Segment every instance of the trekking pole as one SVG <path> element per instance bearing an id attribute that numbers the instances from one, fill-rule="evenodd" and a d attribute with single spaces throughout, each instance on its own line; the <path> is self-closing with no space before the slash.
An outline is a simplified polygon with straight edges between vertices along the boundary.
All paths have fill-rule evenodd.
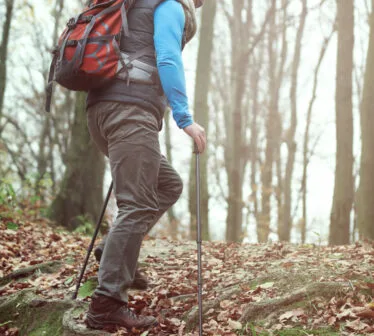
<path id="1" fill-rule="evenodd" d="M 95 231 L 90 244 L 88 250 L 85 261 L 78 280 L 76 287 L 76 289 L 72 297 L 74 301 L 77 297 L 79 289 L 85 270 L 91 253 L 97 236 L 99 231 L 102 220 L 104 216 L 107 205 L 113 188 L 113 181 L 112 181 L 110 186 L 105 200 L 103 206 L 99 219 L 97 223 Z"/>
<path id="2" fill-rule="evenodd" d="M 202 264 L 201 260 L 202 254 L 202 249 L 201 226 L 200 203 L 200 171 L 199 152 L 196 143 L 194 145 L 194 152 L 196 155 L 196 164 L 195 168 L 196 174 L 196 206 L 197 228 L 197 237 L 198 259 L 198 300 L 199 322 L 199 336 L 202 336 L 203 329 L 202 324 L 203 324 L 202 297 Z"/>

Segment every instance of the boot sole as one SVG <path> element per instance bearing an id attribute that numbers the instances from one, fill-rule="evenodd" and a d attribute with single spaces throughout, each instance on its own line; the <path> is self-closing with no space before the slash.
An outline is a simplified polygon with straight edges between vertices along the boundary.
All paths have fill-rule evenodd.
<path id="1" fill-rule="evenodd" d="M 132 327 L 121 325 L 115 322 L 112 322 L 108 321 L 104 323 L 95 319 L 92 315 L 88 314 L 85 321 L 87 326 L 92 329 L 100 329 L 98 330 L 107 329 L 114 330 L 114 331 L 118 328 L 124 328 L 130 329 L 134 328 Z M 141 326 L 136 327 L 138 328 L 147 328 L 152 327 L 158 325 L 158 323 L 156 319 L 155 321 L 147 325 Z"/>

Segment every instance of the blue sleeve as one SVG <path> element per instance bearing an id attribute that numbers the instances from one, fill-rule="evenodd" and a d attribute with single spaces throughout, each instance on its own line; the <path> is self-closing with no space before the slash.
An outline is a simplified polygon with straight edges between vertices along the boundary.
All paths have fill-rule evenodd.
<path id="1" fill-rule="evenodd" d="M 173 113 L 173 117 L 179 128 L 184 128 L 192 124 L 193 120 L 189 110 L 184 69 L 182 58 L 182 41 L 185 22 L 184 11 L 181 4 L 174 0 L 166 0 L 157 7 L 154 14 L 154 40 L 157 62 L 157 66 L 162 86 L 167 98 Z"/>

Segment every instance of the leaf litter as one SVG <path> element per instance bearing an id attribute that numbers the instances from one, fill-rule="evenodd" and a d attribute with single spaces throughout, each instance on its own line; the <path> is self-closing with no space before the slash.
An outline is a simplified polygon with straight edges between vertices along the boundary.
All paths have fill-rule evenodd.
<path id="1" fill-rule="evenodd" d="M 325 247 L 310 245 L 299 246 L 281 243 L 263 244 L 241 244 L 218 242 L 203 242 L 203 300 L 205 309 L 204 320 L 204 335 L 254 335 L 252 330 L 256 330 L 263 335 L 277 335 L 278 331 L 296 327 L 306 330 L 316 330 L 327 327 L 341 335 L 374 335 L 374 251 L 373 244 L 366 242 L 347 246 Z M 17 270 L 53 261 L 61 261 L 62 265 L 57 272 L 49 273 L 37 271 L 26 278 L 15 279 L 0 288 L 0 295 L 4 296 L 26 289 L 34 288 L 37 294 L 46 299 L 69 299 L 75 289 L 77 276 L 81 269 L 91 238 L 53 228 L 47 220 L 32 221 L 26 218 L 12 219 L 13 229 L 8 229 L 7 220 L 0 218 L 0 277 L 5 277 Z M 143 243 L 140 260 L 141 269 L 151 282 L 149 291 L 130 291 L 129 305 L 136 313 L 156 315 L 160 325 L 150 330 L 118 330 L 114 335 L 139 335 L 143 336 L 162 335 L 197 335 L 196 321 L 188 325 L 186 316 L 195 310 L 197 305 L 197 251 L 195 242 L 147 238 Z M 279 298 L 290 297 L 299 288 L 317 282 L 340 283 L 348 284 L 345 293 L 333 293 L 328 297 L 315 295 L 305 300 L 292 302 L 268 314 L 265 312 L 253 319 L 242 320 L 244 310 L 251 305 L 270 305 Z M 92 255 L 89 261 L 82 283 L 97 276 L 98 266 Z M 12 336 L 17 335 L 17 329 L 6 325 L 0 325 L 0 334 Z M 88 296 L 81 301 L 90 301 Z"/>

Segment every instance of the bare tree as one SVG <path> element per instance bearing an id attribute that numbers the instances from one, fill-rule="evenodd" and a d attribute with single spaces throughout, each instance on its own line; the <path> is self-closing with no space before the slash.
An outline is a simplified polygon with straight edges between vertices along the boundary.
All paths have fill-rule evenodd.
<path id="1" fill-rule="evenodd" d="M 369 43 L 367 53 L 362 102 L 361 103 L 361 135 L 362 133 L 361 150 L 360 182 L 357 194 L 357 223 L 361 238 L 374 239 L 374 181 L 373 177 L 374 165 L 374 155 L 373 151 L 374 145 L 374 134 L 373 130 L 374 124 L 374 116 L 372 99 L 372 95 L 374 91 L 374 0 L 371 1 L 372 9 L 369 19 L 370 27 Z"/>
<path id="2" fill-rule="evenodd" d="M 301 229 L 301 242 L 304 244 L 306 240 L 306 234 L 308 225 L 307 206 L 307 184 L 308 168 L 310 160 L 311 152 L 309 142 L 310 144 L 310 129 L 312 121 L 312 113 L 314 104 L 317 97 L 316 96 L 318 83 L 318 79 L 321 65 L 323 60 L 328 46 L 332 36 L 335 31 L 335 25 L 330 34 L 324 40 L 319 56 L 316 68 L 315 67 L 314 75 L 312 92 L 312 96 L 309 102 L 305 126 L 303 141 L 303 168 L 301 184 L 302 200 L 302 221 L 300 231 Z"/>
<path id="3" fill-rule="evenodd" d="M 165 121 L 165 139 L 166 155 L 168 162 L 172 165 L 173 161 L 172 154 L 172 145 L 170 127 L 170 109 L 167 109 L 164 119 Z M 179 221 L 175 214 L 174 209 L 173 207 L 170 207 L 167 212 L 169 220 L 169 229 L 170 235 L 172 239 L 177 239 Z"/>
<path id="4" fill-rule="evenodd" d="M 50 210 L 50 217 L 61 225 L 65 226 L 69 229 L 74 229 L 81 223 L 80 217 L 88 215 L 90 220 L 96 220 L 100 214 L 100 210 L 103 197 L 103 179 L 105 168 L 105 164 L 103 156 L 98 150 L 90 138 L 86 123 L 86 114 L 85 105 L 86 95 L 83 93 L 78 93 L 75 105 L 75 117 L 73 126 L 71 132 L 71 140 L 66 160 L 66 170 L 62 181 L 60 190 L 52 204 Z"/>
<path id="5" fill-rule="evenodd" d="M 354 0 L 337 0 L 337 23 L 338 39 L 337 62 L 336 91 L 336 140 L 337 144 L 335 182 L 333 201 L 330 220 L 330 226 L 329 243 L 333 245 L 348 244 L 350 240 L 350 216 L 352 208 L 354 188 L 353 183 L 353 125 L 352 102 L 352 84 L 354 37 Z"/>
<path id="6" fill-rule="evenodd" d="M 267 33 L 267 49 L 269 65 L 268 64 L 269 88 L 269 96 L 268 109 L 266 117 L 266 139 L 265 158 L 261 172 L 261 210 L 257 226 L 257 235 L 259 242 L 267 242 L 270 232 L 270 222 L 271 218 L 270 214 L 271 210 L 270 202 L 273 191 L 273 167 L 278 155 L 279 160 L 279 150 L 282 127 L 281 117 L 279 111 L 279 93 L 283 76 L 286 57 L 286 45 L 283 43 L 282 54 L 281 58 L 276 50 L 278 36 L 276 22 L 277 0 L 270 0 L 271 7 L 270 8 L 271 13 L 268 32 Z M 280 193 L 278 193 L 278 204 L 281 204 Z M 281 174 L 278 174 L 278 183 L 281 183 Z"/>
<path id="7" fill-rule="evenodd" d="M 246 80 L 249 64 L 249 56 L 246 49 L 242 44 L 250 42 L 250 35 L 252 27 L 252 1 L 242 1 L 233 0 L 232 3 L 233 14 L 229 17 L 231 45 L 231 56 L 230 85 L 227 89 L 230 93 L 230 104 L 229 109 L 225 111 L 226 117 L 226 126 L 225 165 L 228 181 L 228 209 L 226 223 L 226 241 L 239 241 L 243 238 L 242 233 L 242 210 L 243 206 L 242 193 L 243 176 L 245 167 L 248 161 L 248 151 L 245 136 L 245 132 L 246 126 L 244 122 L 246 110 L 244 95 L 246 92 Z"/>
<path id="8" fill-rule="evenodd" d="M 279 222 L 278 232 L 279 240 L 284 241 L 290 241 L 290 239 L 292 224 L 291 207 L 292 201 L 292 179 L 294 167 L 296 150 L 297 148 L 295 137 L 297 124 L 297 93 L 300 61 L 302 46 L 302 41 L 308 9 L 307 6 L 307 0 L 301 0 L 302 7 L 299 26 L 297 30 L 296 39 L 294 49 L 294 54 L 292 62 L 291 77 L 290 99 L 291 107 L 291 117 L 290 126 L 285 135 L 285 140 L 288 151 L 285 174 L 283 186 L 284 197 L 284 201 L 281 221 Z"/>
<path id="9" fill-rule="evenodd" d="M 41 134 L 39 140 L 39 151 L 37 161 L 37 169 L 38 173 L 37 180 L 35 184 L 36 188 L 39 188 L 40 181 L 44 178 L 49 168 L 50 173 L 53 183 L 53 187 L 55 185 L 54 157 L 53 153 L 54 145 L 54 140 L 52 136 L 53 130 L 53 123 L 52 125 L 53 117 L 50 115 L 42 114 L 42 127 Z M 53 12 L 54 16 L 53 40 L 53 45 L 57 45 L 58 33 L 62 12 L 64 8 L 64 0 L 59 0 L 55 2 L 55 7 Z M 47 83 L 47 73 L 44 68 L 43 75 L 45 83 Z M 44 104 L 44 98 L 42 103 L 39 109 L 42 109 Z M 35 191 L 39 194 L 39 190 Z M 43 98 L 45 97 L 43 94 Z"/>
<path id="10" fill-rule="evenodd" d="M 259 166 L 261 167 L 259 148 L 259 142 L 260 124 L 259 119 L 261 118 L 260 111 L 260 85 L 261 73 L 263 66 L 262 58 L 263 56 L 263 43 L 259 48 L 259 53 L 251 58 L 251 64 L 250 69 L 251 73 L 250 94 L 252 102 L 250 124 L 250 135 L 249 152 L 250 166 L 250 183 L 251 191 L 249 203 L 252 203 L 252 209 L 249 207 L 248 216 L 252 214 L 257 224 L 259 213 L 259 201 L 258 197 L 259 183 L 257 180 Z"/>
<path id="11" fill-rule="evenodd" d="M 214 93 L 212 97 L 215 113 L 214 118 L 215 122 L 216 146 L 217 150 L 213 154 L 216 167 L 217 190 L 227 204 L 226 229 L 226 241 L 240 241 L 244 238 L 246 233 L 243 226 L 243 208 L 247 207 L 251 212 L 250 198 L 243 200 L 243 185 L 245 181 L 246 168 L 249 161 L 253 162 L 251 168 L 253 172 L 251 179 L 255 180 L 256 168 L 259 158 L 257 154 L 258 140 L 257 126 L 259 125 L 258 114 L 253 116 L 252 109 L 259 113 L 260 89 L 253 93 L 251 89 L 260 87 L 261 73 L 262 66 L 258 66 L 262 61 L 260 57 L 264 50 L 262 41 L 267 31 L 267 27 L 274 12 L 271 8 L 267 10 L 261 22 L 254 20 L 253 1 L 238 1 L 230 0 L 219 3 L 223 14 L 227 21 L 229 30 L 220 32 L 220 43 L 217 48 L 214 72 Z M 230 50 L 230 57 L 222 57 L 221 49 Z M 223 166 L 225 170 L 225 175 L 218 172 Z M 227 190 L 225 183 L 227 178 Z M 255 132 L 250 131 L 255 128 Z"/>
<path id="12" fill-rule="evenodd" d="M 10 31 L 13 14 L 14 0 L 5 0 L 5 9 L 6 7 L 5 16 L 5 20 L 2 27 L 2 38 L 0 46 L 0 137 L 2 132 L 2 127 L 1 125 L 3 108 L 5 91 L 6 86 L 7 62 L 7 55 L 9 40 Z"/>
<path id="13" fill-rule="evenodd" d="M 209 111 L 208 98 L 211 80 L 211 63 L 213 47 L 214 24 L 217 6 L 216 1 L 207 1 L 202 10 L 199 47 L 197 61 L 195 86 L 194 111 L 196 119 L 205 129 L 207 135 L 209 132 Z M 208 164 L 209 150 L 206 154 L 201 156 L 201 213 L 202 235 L 202 240 L 210 240 L 209 225 L 209 201 L 208 178 Z M 195 194 L 196 189 L 195 180 L 195 168 L 194 161 L 192 158 L 190 167 L 189 190 L 190 233 L 190 238 L 195 238 L 196 226 L 196 217 Z"/>

